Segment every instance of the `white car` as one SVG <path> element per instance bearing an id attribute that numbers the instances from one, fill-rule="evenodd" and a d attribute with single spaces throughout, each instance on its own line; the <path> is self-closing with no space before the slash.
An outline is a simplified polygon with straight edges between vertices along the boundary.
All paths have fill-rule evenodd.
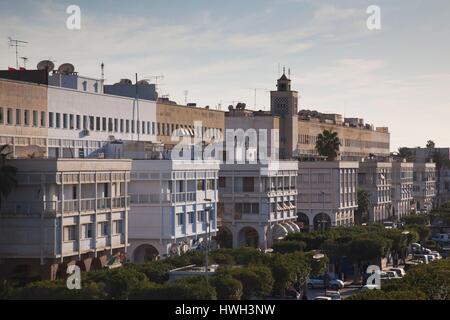
<path id="1" fill-rule="evenodd" d="M 436 258 L 434 259 L 442 259 L 442 257 L 439 252 L 435 251 L 433 251 L 429 254 L 432 255 Z"/>
<path id="2" fill-rule="evenodd" d="M 362 292 L 369 290 L 380 289 L 380 286 L 373 284 L 366 284 L 368 285 L 364 285 L 360 290 L 360 291 L 364 291 Z"/>
<path id="3" fill-rule="evenodd" d="M 380 278 L 383 280 L 398 279 L 400 278 L 396 272 L 394 271 L 384 271 L 380 273 Z"/>
<path id="4" fill-rule="evenodd" d="M 393 271 L 394 272 L 400 277 L 404 277 L 406 274 L 405 270 L 402 268 L 390 268 L 389 271 Z"/>
<path id="5" fill-rule="evenodd" d="M 325 300 L 329 301 L 334 300 L 330 297 L 326 296 L 318 296 L 313 299 L 315 300 Z"/>

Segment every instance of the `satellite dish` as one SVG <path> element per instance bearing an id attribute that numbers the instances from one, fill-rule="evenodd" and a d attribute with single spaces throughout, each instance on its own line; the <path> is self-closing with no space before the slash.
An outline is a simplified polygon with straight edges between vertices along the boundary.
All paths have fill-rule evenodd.
<path id="1" fill-rule="evenodd" d="M 66 75 L 74 73 L 75 69 L 75 68 L 72 64 L 68 63 L 65 63 L 59 66 L 58 71 L 60 74 L 64 74 Z"/>
<path id="2" fill-rule="evenodd" d="M 49 60 L 43 60 L 38 63 L 37 68 L 38 70 L 50 72 L 54 70 L 54 66 L 55 67 L 53 62 Z"/>
<path id="3" fill-rule="evenodd" d="M 129 79 L 121 79 L 119 83 L 120 84 L 132 85 L 132 81 Z"/>
<path id="4" fill-rule="evenodd" d="M 145 80 L 140 80 L 136 83 L 139 85 L 149 85 L 149 82 Z"/>

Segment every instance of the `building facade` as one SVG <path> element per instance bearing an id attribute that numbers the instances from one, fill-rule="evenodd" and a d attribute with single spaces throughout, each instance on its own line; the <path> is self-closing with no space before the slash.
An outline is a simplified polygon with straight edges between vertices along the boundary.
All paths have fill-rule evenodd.
<path id="1" fill-rule="evenodd" d="M 392 162 L 392 196 L 393 216 L 395 221 L 401 220 L 402 218 L 411 214 L 412 209 L 414 209 L 413 194 L 413 163 L 409 163 L 405 161 L 400 162 Z"/>
<path id="2" fill-rule="evenodd" d="M 299 232 L 300 228 L 296 224 L 296 200 L 297 194 L 296 185 L 298 168 L 296 161 L 272 161 L 267 164 L 224 164 L 220 165 L 218 218 L 220 222 L 220 231 L 228 236 L 232 240 L 230 244 L 234 248 L 249 246 L 264 249 L 271 247 L 274 241 L 284 238 L 289 233 Z"/>
<path id="3" fill-rule="evenodd" d="M 364 159 L 359 165 L 358 182 L 358 186 L 368 192 L 370 205 L 369 206 L 369 222 L 372 223 L 392 220 L 393 217 L 391 191 L 392 185 L 392 162 L 382 162 L 375 160 Z"/>
<path id="4" fill-rule="evenodd" d="M 423 163 L 415 162 L 413 168 L 413 193 L 415 204 L 415 208 L 416 212 L 429 213 L 433 207 L 433 201 L 436 194 L 436 164 L 431 162 L 427 162 Z"/>
<path id="5" fill-rule="evenodd" d="M 354 224 L 354 213 L 358 206 L 357 202 L 358 162 L 342 161 L 329 161 L 311 162 L 307 161 L 298 163 L 298 171 L 297 188 L 298 192 L 297 203 L 297 209 L 298 221 L 303 230 L 324 230 L 331 227 L 342 226 L 350 226 Z"/>
<path id="6" fill-rule="evenodd" d="M 59 159 L 23 159 L 11 160 L 10 164 L 18 168 L 17 178 L 18 186 L 1 205 L 0 212 L 0 276 L 24 279 L 50 279 L 65 278 L 67 267 L 75 263 L 82 270 L 99 269 L 108 265 L 111 258 L 126 254 L 128 246 L 128 214 L 129 208 L 128 185 L 130 181 L 131 160 L 105 160 L 93 159 L 89 160 Z"/>

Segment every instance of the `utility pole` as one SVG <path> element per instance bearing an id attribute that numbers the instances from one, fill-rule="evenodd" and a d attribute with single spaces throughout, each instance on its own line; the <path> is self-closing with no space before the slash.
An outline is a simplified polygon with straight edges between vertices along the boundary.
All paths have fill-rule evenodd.
<path id="1" fill-rule="evenodd" d="M 206 242 L 205 251 L 205 274 L 206 284 L 208 287 L 209 281 L 208 276 L 208 260 L 209 252 L 210 238 L 211 222 L 209 218 L 210 218 L 210 213 L 212 210 L 212 200 L 210 199 L 205 199 L 203 200 L 209 202 L 209 207 L 205 209 L 206 216 L 207 232 Z"/>
<path id="2" fill-rule="evenodd" d="M 15 47 L 16 64 L 16 68 L 19 69 L 19 57 L 18 48 L 20 47 L 24 47 L 28 42 L 10 38 L 12 37 L 8 37 L 10 47 Z"/>

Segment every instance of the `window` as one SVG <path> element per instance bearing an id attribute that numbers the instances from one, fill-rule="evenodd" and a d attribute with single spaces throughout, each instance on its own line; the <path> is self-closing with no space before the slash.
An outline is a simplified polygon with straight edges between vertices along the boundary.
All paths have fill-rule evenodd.
<path id="1" fill-rule="evenodd" d="M 254 178 L 252 177 L 244 177 L 243 180 L 243 192 L 254 192 Z"/>
<path id="2" fill-rule="evenodd" d="M 113 132 L 113 120 L 112 118 L 108 118 L 108 132 Z"/>
<path id="3" fill-rule="evenodd" d="M 24 110 L 24 124 L 25 126 L 29 126 L 30 124 L 30 114 L 29 110 Z"/>
<path id="4" fill-rule="evenodd" d="M 93 116 L 89 116 L 89 129 L 93 131 L 96 129 L 94 129 L 95 125 L 94 127 L 95 123 L 94 121 L 95 117 Z"/>
<path id="5" fill-rule="evenodd" d="M 155 135 L 155 122 L 152 122 L 152 135 Z"/>
<path id="6" fill-rule="evenodd" d="M 49 119 L 48 124 L 49 122 L 49 128 L 53 128 L 54 126 L 54 116 L 53 112 L 49 112 Z"/>
<path id="7" fill-rule="evenodd" d="M 118 119 L 114 119 L 114 130 L 112 131 L 117 132 L 119 131 L 118 123 Z"/>
<path id="8" fill-rule="evenodd" d="M 4 108 L 0 107 L 0 124 L 3 124 L 4 120 L 3 109 Z"/>
<path id="9" fill-rule="evenodd" d="M 83 91 L 87 91 L 87 81 L 83 81 L 82 83 L 83 89 Z"/>
<path id="10" fill-rule="evenodd" d="M 77 237 L 76 236 L 76 232 L 77 230 L 76 225 L 72 225 L 70 226 L 65 226 L 63 231 L 64 235 L 64 241 L 68 242 L 69 241 L 75 241 Z"/>
<path id="11" fill-rule="evenodd" d="M 75 128 L 74 123 L 74 116 L 75 115 L 71 114 L 69 116 L 69 127 L 70 129 L 74 129 Z"/>
<path id="12" fill-rule="evenodd" d="M 33 126 L 36 127 L 38 126 L 38 111 L 33 111 Z"/>
<path id="13" fill-rule="evenodd" d="M 150 134 L 151 132 L 151 123 L 149 122 L 147 122 L 147 134 Z"/>
<path id="14" fill-rule="evenodd" d="M 67 114 L 63 114 L 63 129 L 67 129 L 68 127 L 68 116 Z"/>
<path id="15" fill-rule="evenodd" d="M 205 191 L 205 181 L 203 180 L 198 180 L 197 183 L 197 191 Z"/>
<path id="16" fill-rule="evenodd" d="M 98 93 L 98 83 L 96 83 L 93 85 L 95 93 Z"/>
<path id="17" fill-rule="evenodd" d="M 102 117 L 102 131 L 107 131 L 107 119 L 106 117 Z"/>
<path id="18" fill-rule="evenodd" d="M 188 212 L 188 218 L 189 224 L 194 224 L 195 222 L 195 212 Z"/>
<path id="19" fill-rule="evenodd" d="M 46 115 L 45 111 L 42 111 L 41 114 L 40 123 L 41 127 L 45 127 L 46 125 Z"/>
<path id="20" fill-rule="evenodd" d="M 124 131 L 124 120 L 122 119 L 120 119 L 120 132 L 123 133 Z"/>
<path id="21" fill-rule="evenodd" d="M 143 121 L 142 124 L 142 134 L 145 134 L 145 121 Z"/>
<path id="22" fill-rule="evenodd" d="M 61 117 L 60 113 L 56 113 L 56 122 L 55 120 L 56 124 L 56 128 L 60 128 L 61 126 Z"/>
<path id="23" fill-rule="evenodd" d="M 226 178 L 224 177 L 219 177 L 219 188 L 225 188 L 226 186 Z"/>
<path id="24" fill-rule="evenodd" d="M 12 115 L 12 110 L 13 109 L 9 108 L 7 110 L 7 124 L 11 125 L 13 124 Z"/>
<path id="25" fill-rule="evenodd" d="M 135 122 L 133 119 L 131 122 L 131 133 L 135 133 Z"/>
<path id="26" fill-rule="evenodd" d="M 97 131 L 101 131 L 102 129 L 100 127 L 101 122 L 100 117 L 95 117 L 95 130 Z"/>
<path id="27" fill-rule="evenodd" d="M 130 120 L 126 120 L 126 133 L 129 133 L 130 131 Z"/>
<path id="28" fill-rule="evenodd" d="M 123 220 L 116 220 L 114 221 L 113 222 L 113 230 L 114 234 L 122 234 L 123 232 Z"/>
<path id="29" fill-rule="evenodd" d="M 77 190 L 78 192 L 78 187 L 77 185 L 73 185 L 72 188 L 72 199 L 78 199 L 77 192 L 78 194 Z"/>
<path id="30" fill-rule="evenodd" d="M 198 222 L 205 222 L 205 211 L 199 211 L 197 214 Z"/>
<path id="31" fill-rule="evenodd" d="M 182 213 L 177 213 L 176 216 L 176 222 L 177 226 L 181 226 L 184 225 L 184 214 Z"/>
<path id="32" fill-rule="evenodd" d="M 213 179 L 208 179 L 207 182 L 207 190 L 215 190 L 215 180 Z"/>
<path id="33" fill-rule="evenodd" d="M 76 130 L 80 130 L 81 128 L 81 119 L 80 115 L 76 115 Z M 86 122 L 87 118 L 86 116 L 83 116 L 83 121 Z"/>
<path id="34" fill-rule="evenodd" d="M 140 132 L 140 121 L 138 121 L 140 120 L 136 121 L 137 131 L 138 135 Z"/>
<path id="35" fill-rule="evenodd" d="M 91 223 L 87 223 L 89 224 L 83 224 L 82 227 L 82 239 L 88 239 L 93 237 L 93 224 Z"/>
<path id="36" fill-rule="evenodd" d="M 109 226 L 108 222 L 102 222 L 98 223 L 98 236 L 100 237 L 104 237 L 109 235 Z"/>
<path id="37" fill-rule="evenodd" d="M 16 125 L 20 125 L 21 123 L 21 111 L 20 109 L 16 109 Z"/>

